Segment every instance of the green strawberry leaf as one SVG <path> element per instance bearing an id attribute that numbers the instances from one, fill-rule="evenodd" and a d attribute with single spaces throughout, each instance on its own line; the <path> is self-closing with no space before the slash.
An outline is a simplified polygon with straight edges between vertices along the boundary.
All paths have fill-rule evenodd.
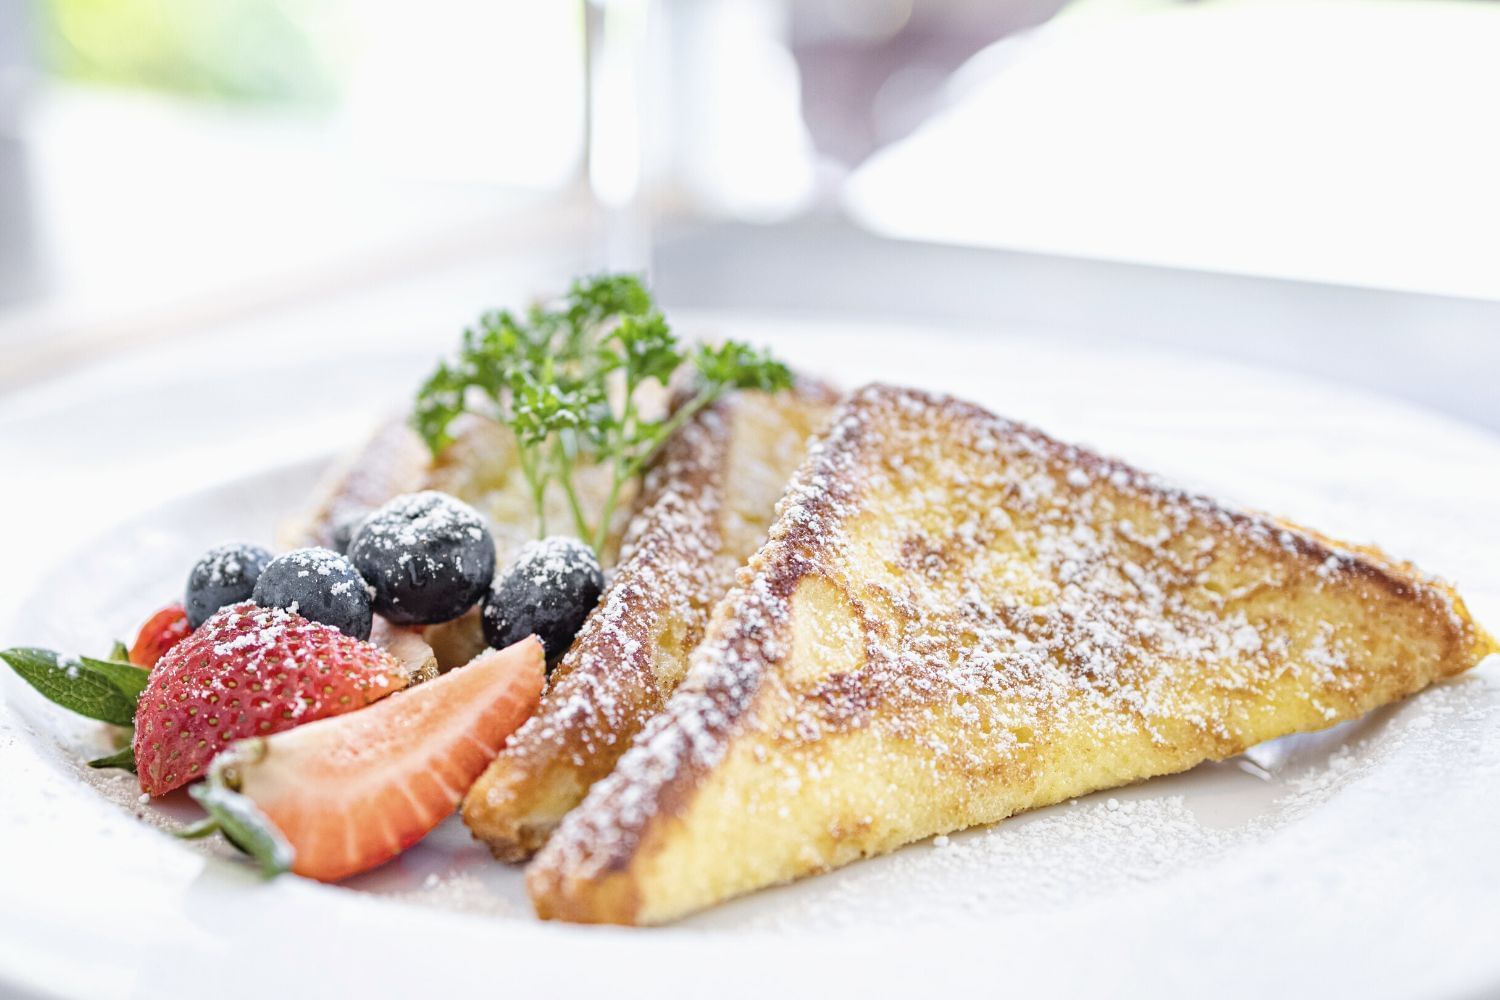
<path id="1" fill-rule="evenodd" d="M 119 640 L 115 640 L 112 646 L 108 659 L 112 661 L 126 663 L 130 662 L 129 650 L 123 642 Z"/>
<path id="2" fill-rule="evenodd" d="M 206 817 L 177 830 L 172 834 L 177 838 L 187 840 L 201 839 L 220 831 L 218 820 L 211 816 Z M 188 794 L 194 794 L 191 787 Z"/>
<path id="3" fill-rule="evenodd" d="M 86 717 L 121 726 L 132 726 L 136 703 L 148 672 L 105 661 L 63 660 L 54 651 L 23 647 L 0 651 L 0 658 L 42 695 L 57 704 Z M 139 674 L 139 678 L 125 676 L 126 669 Z"/>
<path id="4" fill-rule="evenodd" d="M 188 787 L 188 792 L 209 814 L 209 818 L 185 828 L 177 834 L 184 839 L 196 839 L 217 831 L 222 832 L 229 841 L 257 861 L 264 876 L 271 877 L 290 870 L 295 851 L 281 832 L 250 798 L 233 791 L 212 779 Z"/>
<path id="5" fill-rule="evenodd" d="M 114 754 L 88 761 L 88 766 L 95 768 L 120 768 L 135 773 L 137 769 L 134 754 L 133 746 L 128 746 Z"/>

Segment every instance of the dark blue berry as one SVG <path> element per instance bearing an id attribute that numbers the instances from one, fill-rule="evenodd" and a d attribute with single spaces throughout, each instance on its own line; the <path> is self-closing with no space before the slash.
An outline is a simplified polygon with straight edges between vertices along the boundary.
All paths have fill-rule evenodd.
<path id="1" fill-rule="evenodd" d="M 190 627 L 195 629 L 221 608 L 250 599 L 258 578 L 266 564 L 272 560 L 272 553 L 261 547 L 243 543 L 230 543 L 210 549 L 192 568 L 187 582 L 184 603 Z"/>
<path id="2" fill-rule="evenodd" d="M 347 558 L 326 548 L 302 548 L 278 556 L 265 566 L 251 596 L 256 605 L 287 609 L 305 618 L 331 626 L 352 637 L 363 640 L 370 637 L 372 622 L 371 600 L 365 582 Z"/>
<path id="3" fill-rule="evenodd" d="M 374 589 L 374 609 L 396 625 L 432 624 L 456 619 L 478 602 L 492 582 L 495 570 L 495 545 L 484 519 L 474 509 L 448 495 L 428 490 L 394 498 L 362 520 L 348 548 L 350 560 Z"/>
<path id="4" fill-rule="evenodd" d="M 369 512 L 368 509 L 355 508 L 340 513 L 333 519 L 329 540 L 331 549 L 341 554 L 347 554 L 354 535 Z"/>
<path id="5" fill-rule="evenodd" d="M 503 648 L 534 633 L 543 641 L 549 664 L 554 664 L 568 649 L 585 620 L 598 603 L 604 584 L 603 572 L 592 550 L 578 539 L 564 537 L 553 537 L 527 544 L 486 595 L 482 608 L 482 622 L 486 640 L 493 648 Z"/>

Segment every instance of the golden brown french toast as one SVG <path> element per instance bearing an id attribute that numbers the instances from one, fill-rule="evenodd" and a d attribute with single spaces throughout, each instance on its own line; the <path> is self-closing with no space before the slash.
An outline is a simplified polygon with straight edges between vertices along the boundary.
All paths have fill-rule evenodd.
<path id="1" fill-rule="evenodd" d="M 463 816 L 470 829 L 503 860 L 528 858 L 597 780 L 607 774 L 642 726 L 660 709 L 685 672 L 689 655 L 701 639 L 712 608 L 728 589 L 738 568 L 762 543 L 786 481 L 805 456 L 807 441 L 832 408 L 834 393 L 821 383 L 801 381 L 793 389 L 770 396 L 756 392 L 732 393 L 695 416 L 670 439 L 647 477 L 635 517 L 630 521 L 611 585 L 554 674 L 537 713 L 520 729 L 464 799 Z"/>
<path id="2" fill-rule="evenodd" d="M 1331 726 L 1470 668 L 1496 648 L 1450 588 L 1371 550 L 1345 547 L 1296 528 L 1168 488 L 1151 477 L 950 398 L 875 385 L 842 404 L 791 484 L 768 538 L 716 610 L 682 685 L 605 780 L 564 821 L 528 870 L 527 886 L 539 916 L 577 921 L 652 925 L 739 894 L 891 850 L 908 842 L 1234 754 L 1269 738 Z"/>

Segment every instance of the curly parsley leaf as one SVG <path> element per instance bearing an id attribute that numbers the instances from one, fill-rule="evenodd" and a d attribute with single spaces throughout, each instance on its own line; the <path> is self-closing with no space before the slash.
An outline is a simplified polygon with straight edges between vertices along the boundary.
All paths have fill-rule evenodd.
<path id="1" fill-rule="evenodd" d="M 793 381 L 792 373 L 787 366 L 771 357 L 767 351 L 758 351 L 745 344 L 735 341 L 727 341 L 720 346 L 700 345 L 694 355 L 693 361 L 702 379 L 710 385 L 725 388 L 755 389 L 771 392 L 789 388 Z"/>
<path id="2" fill-rule="evenodd" d="M 452 441 L 448 429 L 453 420 L 466 410 L 466 391 L 470 382 L 464 375 L 445 364 L 441 363 L 420 388 L 411 420 L 414 427 L 435 454 Z"/>
<path id="3" fill-rule="evenodd" d="M 624 355 L 619 362 L 626 370 L 628 379 L 636 385 L 654 379 L 664 386 L 683 361 L 683 355 L 674 336 L 661 313 L 653 311 L 623 319 L 608 339 L 620 345 Z"/>
<path id="4" fill-rule="evenodd" d="M 603 275 L 576 281 L 561 302 L 531 306 L 522 316 L 501 310 L 483 315 L 476 326 L 465 331 L 457 359 L 440 364 L 419 390 L 411 422 L 435 454 L 452 441 L 449 428 L 458 415 L 474 409 L 495 419 L 515 433 L 519 463 L 536 507 L 539 534 L 546 534 L 545 503 L 548 488 L 557 483 L 569 502 L 576 533 L 600 550 L 623 486 L 642 471 L 661 443 L 676 429 L 730 388 L 752 388 L 773 393 L 792 384 L 790 370 L 767 354 L 736 342 L 685 351 L 639 278 L 632 275 Z M 655 420 L 640 413 L 636 391 L 650 381 L 666 386 L 688 362 L 697 375 L 694 392 L 670 417 Z M 581 463 L 609 467 L 612 478 L 608 496 L 592 521 L 580 502 L 574 477 Z"/>

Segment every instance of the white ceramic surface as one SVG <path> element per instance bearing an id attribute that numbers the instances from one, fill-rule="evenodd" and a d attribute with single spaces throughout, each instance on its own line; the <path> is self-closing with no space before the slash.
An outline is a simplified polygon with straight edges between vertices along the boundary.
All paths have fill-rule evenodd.
<path id="1" fill-rule="evenodd" d="M 177 843 L 157 830 L 192 812 L 186 801 L 141 805 L 128 776 L 91 773 L 77 763 L 100 737 L 7 676 L 0 678 L 0 988 L 92 996 L 432 994 L 734 996 L 771 992 L 946 995 L 975 983 L 992 993 L 1183 995 L 1321 991 L 1339 995 L 1455 995 L 1500 988 L 1500 851 L 1500 665 L 1492 660 L 1468 676 L 1338 730 L 1266 744 L 1242 758 L 1048 809 L 729 904 L 669 929 L 639 931 L 543 925 L 530 916 L 517 871 L 491 862 L 454 820 L 396 863 L 337 888 L 286 878 L 262 884 L 224 848 Z M 1500 623 L 1500 440 L 1387 400 L 1285 376 L 1165 355 L 1062 352 L 1043 341 L 698 317 L 688 326 L 770 342 L 795 363 L 851 385 L 876 378 L 948 390 L 1243 504 L 1277 511 L 1353 540 L 1373 540 L 1458 583 L 1480 620 Z M 0 406 L 0 460 L 7 469 L 8 559 L 0 586 L 0 643 L 101 650 L 174 592 L 196 552 L 228 536 L 268 540 L 274 523 L 300 503 L 318 470 L 308 453 L 351 444 L 371 414 L 397 405 L 430 358 L 390 353 L 345 368 L 334 392 L 325 369 L 266 358 L 210 378 L 172 366 L 65 387 Z M 273 405 L 237 406 L 237 387 L 249 376 L 275 386 Z M 228 400 L 199 422 L 181 416 L 213 399 Z M 216 481 L 219 485 L 173 499 L 181 486 Z"/>

